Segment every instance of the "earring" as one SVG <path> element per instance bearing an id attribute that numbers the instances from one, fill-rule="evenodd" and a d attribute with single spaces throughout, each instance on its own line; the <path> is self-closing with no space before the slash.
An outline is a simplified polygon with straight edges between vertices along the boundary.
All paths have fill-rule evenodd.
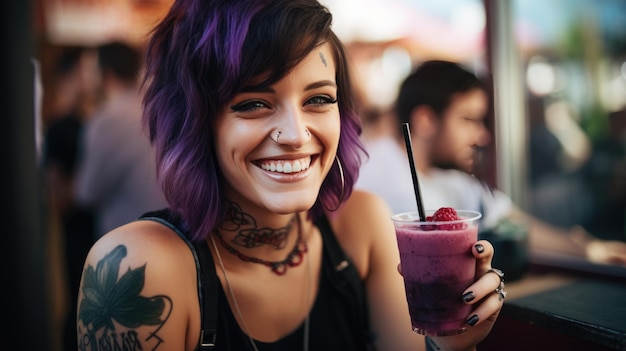
<path id="1" fill-rule="evenodd" d="M 311 135 L 310 130 L 309 132 L 308 128 L 305 128 L 305 131 L 307 135 L 307 137 L 310 137 Z"/>
<path id="2" fill-rule="evenodd" d="M 337 163 L 339 172 L 340 180 L 341 178 L 341 192 L 339 197 L 338 198 L 338 202 L 336 207 L 332 209 L 330 209 L 325 206 L 324 206 L 328 211 L 332 212 L 336 210 L 340 207 L 344 200 L 345 190 L 345 178 L 343 169 L 342 164 L 337 155 L 335 159 Z"/>

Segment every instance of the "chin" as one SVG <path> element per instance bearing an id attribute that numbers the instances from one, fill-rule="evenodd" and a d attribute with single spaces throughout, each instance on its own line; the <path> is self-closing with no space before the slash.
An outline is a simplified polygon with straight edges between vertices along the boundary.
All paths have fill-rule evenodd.
<path id="1" fill-rule="evenodd" d="M 282 214 L 289 214 L 298 212 L 307 211 L 315 205 L 316 198 L 310 199 L 303 198 L 299 198 L 293 195 L 287 195 L 291 199 L 286 199 L 282 196 L 277 198 L 276 200 L 272 202 L 267 204 L 267 208 L 271 211 L 275 213 Z"/>

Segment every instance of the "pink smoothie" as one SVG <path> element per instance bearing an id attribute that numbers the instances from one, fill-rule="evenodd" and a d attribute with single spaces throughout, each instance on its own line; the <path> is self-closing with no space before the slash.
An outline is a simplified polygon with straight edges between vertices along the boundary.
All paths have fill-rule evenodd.
<path id="1" fill-rule="evenodd" d="M 404 278 L 408 304 L 412 322 L 413 330 L 421 334 L 430 335 L 451 335 L 465 331 L 465 321 L 473 307 L 464 303 L 461 298 L 463 291 L 473 283 L 475 276 L 475 259 L 471 252 L 472 245 L 476 242 L 478 226 L 475 222 L 462 225 L 465 229 L 443 230 L 441 226 L 430 225 L 424 230 L 414 223 L 406 224 L 396 223 L 397 240 L 400 253 L 402 273 Z"/>

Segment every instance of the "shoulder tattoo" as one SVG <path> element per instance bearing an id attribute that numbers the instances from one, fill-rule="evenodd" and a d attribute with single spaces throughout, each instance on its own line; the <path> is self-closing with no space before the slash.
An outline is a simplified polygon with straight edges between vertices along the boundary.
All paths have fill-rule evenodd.
<path id="1" fill-rule="evenodd" d="M 161 295 L 149 297 L 141 295 L 145 279 L 145 265 L 135 268 L 128 267 L 127 271 L 120 276 L 120 265 L 122 260 L 127 254 L 127 248 L 123 245 L 119 245 L 98 262 L 95 268 L 89 265 L 85 268 L 81 287 L 82 295 L 79 301 L 77 336 L 80 351 L 103 350 L 156 350 L 163 342 L 158 333 L 170 316 L 172 309 L 172 300 L 167 296 Z"/>

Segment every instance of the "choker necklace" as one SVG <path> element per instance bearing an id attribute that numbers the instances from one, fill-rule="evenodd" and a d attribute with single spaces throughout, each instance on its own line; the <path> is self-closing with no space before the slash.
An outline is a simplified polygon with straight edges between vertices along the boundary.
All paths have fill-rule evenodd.
<path id="1" fill-rule="evenodd" d="M 242 324 L 242 328 L 245 334 L 247 335 L 252 346 L 255 351 L 259 351 L 259 350 L 251 336 L 249 335 L 247 326 L 243 317 L 234 292 L 217 246 L 212 235 L 210 235 L 211 240 L 221 269 L 230 295 L 232 299 L 237 314 Z M 307 254 L 307 270 L 306 305 L 308 309 L 310 301 L 310 292 L 312 281 L 312 276 L 310 256 Z M 310 312 L 308 312 L 304 322 L 303 351 L 308 351 L 309 347 L 309 338 Z M 301 228 L 299 231 L 299 237 L 297 245 L 301 239 Z M 300 229 L 300 219 L 298 215 L 298 223 Z M 306 242 L 303 243 L 306 250 Z"/>
<path id="2" fill-rule="evenodd" d="M 261 264 L 271 268 L 272 272 L 278 275 L 284 275 L 289 267 L 296 267 L 302 263 L 304 254 L 307 253 L 308 249 L 306 243 L 302 239 L 302 228 L 299 215 L 296 215 L 298 230 L 298 236 L 294 247 L 284 260 L 280 261 L 270 261 L 245 255 L 227 243 L 218 230 L 215 230 L 215 233 L 220 240 L 221 244 L 231 253 L 235 255 L 243 261 Z M 301 248 L 299 247 L 303 244 Z"/>

